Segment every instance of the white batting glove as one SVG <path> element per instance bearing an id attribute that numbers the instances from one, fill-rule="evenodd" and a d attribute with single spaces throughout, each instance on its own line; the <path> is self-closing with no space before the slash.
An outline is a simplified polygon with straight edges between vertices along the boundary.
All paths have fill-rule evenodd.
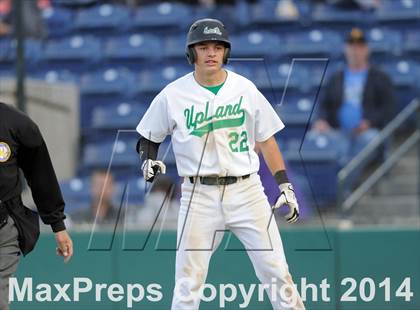
<path id="1" fill-rule="evenodd" d="M 291 183 L 283 183 L 279 185 L 280 193 L 280 195 L 275 204 L 274 207 L 276 209 L 280 207 L 285 204 L 289 207 L 290 211 L 285 217 L 287 222 L 289 223 L 293 223 L 297 221 L 299 217 L 299 209 L 298 204 L 293 187 Z"/>
<path id="2" fill-rule="evenodd" d="M 166 165 L 161 161 L 156 161 L 149 159 L 148 159 L 143 162 L 141 167 L 143 172 L 143 176 L 147 183 L 148 182 L 153 182 L 154 178 L 160 173 L 165 174 L 166 172 Z"/>

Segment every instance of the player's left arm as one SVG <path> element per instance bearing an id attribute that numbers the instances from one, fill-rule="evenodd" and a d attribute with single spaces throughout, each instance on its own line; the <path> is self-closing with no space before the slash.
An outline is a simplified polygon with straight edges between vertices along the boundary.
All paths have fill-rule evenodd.
<path id="1" fill-rule="evenodd" d="M 262 142 L 257 142 L 257 146 L 263 155 L 265 161 L 267 165 L 274 177 L 276 181 L 279 186 L 280 191 L 280 195 L 275 203 L 274 208 L 278 208 L 284 204 L 289 207 L 290 211 L 286 216 L 287 222 L 292 223 L 297 221 L 299 217 L 299 209 L 297 200 L 294 191 L 293 187 L 288 178 L 287 175 L 283 157 L 274 136 L 272 136 L 266 140 Z"/>

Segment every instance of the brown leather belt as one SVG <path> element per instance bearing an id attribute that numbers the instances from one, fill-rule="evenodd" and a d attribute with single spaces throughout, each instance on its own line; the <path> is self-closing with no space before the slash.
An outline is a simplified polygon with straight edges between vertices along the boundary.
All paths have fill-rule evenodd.
<path id="1" fill-rule="evenodd" d="M 232 176 L 219 177 L 217 176 L 208 176 L 192 177 L 188 177 L 189 181 L 193 184 L 198 179 L 199 179 L 201 184 L 206 185 L 228 185 L 233 184 L 239 181 L 239 180 L 243 180 L 249 178 L 251 174 L 246 174 L 248 175 L 238 176 L 240 177 Z"/>

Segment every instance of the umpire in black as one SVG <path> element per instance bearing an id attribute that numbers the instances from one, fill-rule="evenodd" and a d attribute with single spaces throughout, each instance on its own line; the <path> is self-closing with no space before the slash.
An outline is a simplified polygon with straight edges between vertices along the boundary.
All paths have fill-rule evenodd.
<path id="1" fill-rule="evenodd" d="M 22 182 L 20 177 L 19 168 L 23 171 L 26 180 L 31 189 L 33 198 L 40 216 L 44 223 L 50 225 L 55 235 L 57 243 L 57 255 L 63 256 L 66 263 L 70 259 L 73 253 L 73 246 L 64 223 L 64 202 L 45 142 L 37 126 L 27 115 L 12 107 L 0 102 L 0 310 L 8 309 L 8 294 L 9 278 L 16 271 L 20 254 L 26 255 L 34 248 L 39 236 L 39 220 L 38 213 L 25 207 L 21 202 Z"/>

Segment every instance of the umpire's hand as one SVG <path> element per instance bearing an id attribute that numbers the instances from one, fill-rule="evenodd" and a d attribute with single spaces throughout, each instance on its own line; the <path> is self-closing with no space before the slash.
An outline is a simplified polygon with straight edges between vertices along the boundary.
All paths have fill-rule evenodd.
<path id="1" fill-rule="evenodd" d="M 73 244 L 71 239 L 66 230 L 64 230 L 55 233 L 56 243 L 57 241 L 57 246 L 56 251 L 57 255 L 65 257 L 64 258 L 64 262 L 66 263 L 69 261 L 73 254 Z"/>
<path id="2" fill-rule="evenodd" d="M 289 207 L 290 211 L 285 217 L 288 223 L 293 223 L 297 221 L 299 217 L 299 209 L 297 200 L 294 191 L 293 187 L 291 183 L 283 183 L 279 185 L 280 193 L 280 195 L 277 200 L 274 206 L 275 210 L 285 204 Z"/>
<path id="3" fill-rule="evenodd" d="M 141 167 L 143 172 L 143 176 L 147 183 L 148 182 L 153 182 L 154 178 L 160 173 L 165 174 L 166 172 L 166 165 L 161 161 L 157 161 L 149 159 L 148 159 L 143 162 L 143 163 Z"/>

